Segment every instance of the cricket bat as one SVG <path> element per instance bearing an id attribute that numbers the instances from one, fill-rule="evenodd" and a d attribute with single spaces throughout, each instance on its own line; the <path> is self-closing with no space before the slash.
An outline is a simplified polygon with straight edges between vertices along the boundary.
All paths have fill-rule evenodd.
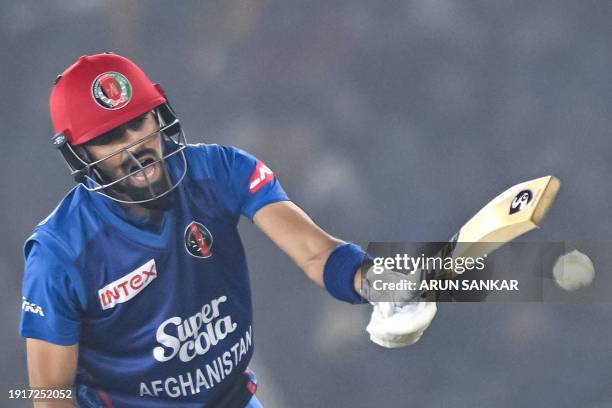
<path id="1" fill-rule="evenodd" d="M 534 229 L 538 228 L 550 209 L 560 188 L 560 180 L 553 176 L 546 176 L 515 185 L 497 196 L 480 210 L 468 221 L 459 230 L 440 251 L 440 257 L 476 257 L 491 253 L 501 246 Z M 456 274 L 452 271 L 427 271 L 426 277 L 434 279 L 449 278 Z"/>

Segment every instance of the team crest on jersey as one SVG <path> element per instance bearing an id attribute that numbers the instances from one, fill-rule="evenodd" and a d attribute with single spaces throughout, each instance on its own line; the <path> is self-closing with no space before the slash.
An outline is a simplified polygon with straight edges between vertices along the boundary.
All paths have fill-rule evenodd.
<path id="1" fill-rule="evenodd" d="M 516 213 L 524 209 L 532 201 L 533 195 L 530 190 L 523 190 L 516 195 L 511 204 L 509 211 L 510 215 Z"/>
<path id="2" fill-rule="evenodd" d="M 132 88 L 128 79 L 123 75 L 117 72 L 106 72 L 96 77 L 92 84 L 92 95 L 97 104 L 106 109 L 114 110 L 119 109 L 128 104 L 132 96 Z"/>
<path id="3" fill-rule="evenodd" d="M 185 246 L 187 252 L 194 257 L 203 258 L 209 258 L 212 254 L 213 237 L 210 231 L 203 225 L 197 222 L 193 221 L 187 227 L 184 234 Z"/>
<path id="4" fill-rule="evenodd" d="M 274 179 L 274 173 L 266 165 L 261 162 L 258 162 L 250 178 L 249 183 L 249 193 L 255 193 L 266 184 Z"/>

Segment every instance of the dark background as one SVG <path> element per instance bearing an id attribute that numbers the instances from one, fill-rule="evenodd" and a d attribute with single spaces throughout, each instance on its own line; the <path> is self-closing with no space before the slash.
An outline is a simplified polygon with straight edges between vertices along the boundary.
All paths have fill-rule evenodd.
<path id="1" fill-rule="evenodd" d="M 543 229 L 529 235 L 532 240 L 610 240 L 612 200 L 610 145 L 612 86 L 612 3 L 605 1 L 496 1 L 438 0 L 398 1 L 161 1 L 25 0 L 0 3 L 1 62 L 0 122 L 3 128 L 3 153 L 0 162 L 2 225 L 0 264 L 3 282 L 1 316 L 4 324 L 0 365 L 1 390 L 27 385 L 24 345 L 17 332 L 21 301 L 22 243 L 38 221 L 45 217 L 73 184 L 62 161 L 49 142 L 52 131 L 48 114 L 48 97 L 53 78 L 81 55 L 111 50 L 131 58 L 167 90 L 191 141 L 236 145 L 260 157 L 275 171 L 291 197 L 331 234 L 366 245 L 368 241 L 444 240 L 490 199 L 512 184 L 553 173 L 563 181 L 562 191 Z M 247 220 L 241 227 L 250 262 L 255 308 L 256 354 L 252 365 L 260 382 L 260 398 L 267 407 L 571 407 L 600 408 L 612 406 L 612 303 L 569 304 L 562 303 L 440 304 L 437 318 L 419 343 L 406 349 L 387 350 L 370 343 L 364 330 L 370 308 L 339 303 L 310 283 L 292 263 Z"/>

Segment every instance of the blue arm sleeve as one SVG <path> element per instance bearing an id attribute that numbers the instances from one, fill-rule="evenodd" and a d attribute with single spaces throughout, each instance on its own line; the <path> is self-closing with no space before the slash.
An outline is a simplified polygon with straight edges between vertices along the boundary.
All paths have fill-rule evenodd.
<path id="1" fill-rule="evenodd" d="M 20 334 L 24 337 L 38 339 L 61 345 L 71 345 L 79 342 L 80 326 L 80 305 L 73 279 L 75 270 L 69 261 L 69 257 L 63 256 L 61 249 L 35 240 L 31 240 L 26 243 L 25 252 L 25 270 L 22 289 L 22 306 L 20 328 Z"/>

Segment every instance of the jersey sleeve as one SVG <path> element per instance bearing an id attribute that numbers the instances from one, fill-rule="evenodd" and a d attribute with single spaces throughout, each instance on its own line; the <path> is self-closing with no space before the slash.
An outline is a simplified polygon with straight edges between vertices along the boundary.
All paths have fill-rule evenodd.
<path id="1" fill-rule="evenodd" d="M 232 147 L 209 145 L 209 149 L 214 147 L 214 154 L 209 150 L 209 154 L 216 156 L 209 164 L 214 167 L 213 171 L 219 185 L 223 201 L 233 212 L 241 214 L 252 220 L 257 211 L 268 204 L 289 199 L 273 171 L 264 163 L 245 151 Z"/>
<path id="2" fill-rule="evenodd" d="M 48 242 L 30 238 L 25 244 L 25 269 L 22 290 L 22 306 L 20 326 L 20 333 L 22 337 L 38 339 L 61 345 L 71 345 L 79 342 L 81 305 L 74 280 L 75 274 L 74 266 L 70 264 L 69 257 L 64 256 L 60 247 Z"/>

